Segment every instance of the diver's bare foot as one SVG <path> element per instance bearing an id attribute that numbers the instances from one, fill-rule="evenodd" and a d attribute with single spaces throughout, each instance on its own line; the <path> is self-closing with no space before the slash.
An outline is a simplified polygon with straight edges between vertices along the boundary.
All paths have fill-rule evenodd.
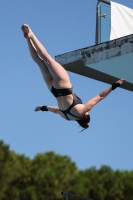
<path id="1" fill-rule="evenodd" d="M 25 38 L 29 38 L 30 39 L 32 37 L 33 33 L 30 28 L 27 24 L 23 24 L 21 27 L 22 31 L 23 31 L 24 35 Z"/>

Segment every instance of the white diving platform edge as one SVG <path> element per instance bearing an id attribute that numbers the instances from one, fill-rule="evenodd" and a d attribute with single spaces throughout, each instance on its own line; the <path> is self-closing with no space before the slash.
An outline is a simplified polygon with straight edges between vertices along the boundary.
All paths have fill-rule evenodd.
<path id="1" fill-rule="evenodd" d="M 86 77 L 110 84 L 111 84 L 118 80 L 119 79 L 125 78 L 126 82 L 120 87 L 122 88 L 131 91 L 133 91 L 133 34 L 127 36 L 110 41 L 109 41 L 92 46 L 80 49 L 70 52 L 55 56 L 55 60 L 59 63 L 67 70 L 74 73 L 82 75 Z"/>

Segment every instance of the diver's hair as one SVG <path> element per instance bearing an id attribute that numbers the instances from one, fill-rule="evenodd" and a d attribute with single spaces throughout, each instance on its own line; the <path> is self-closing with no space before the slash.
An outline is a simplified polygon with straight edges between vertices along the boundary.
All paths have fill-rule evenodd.
<path id="1" fill-rule="evenodd" d="M 90 121 L 90 115 L 85 115 L 81 118 L 83 119 L 77 120 L 77 121 L 80 126 L 84 128 L 81 132 L 85 129 L 86 129 L 90 126 L 88 124 Z"/>

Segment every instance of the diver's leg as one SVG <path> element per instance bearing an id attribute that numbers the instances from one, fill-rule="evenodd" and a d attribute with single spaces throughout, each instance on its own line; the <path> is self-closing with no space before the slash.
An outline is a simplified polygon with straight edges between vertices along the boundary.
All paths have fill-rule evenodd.
<path id="1" fill-rule="evenodd" d="M 25 37 L 31 39 L 36 49 L 38 54 L 44 61 L 47 66 L 49 71 L 51 74 L 53 78 L 53 85 L 57 88 L 70 88 L 72 86 L 68 75 L 65 69 L 50 56 L 44 47 L 39 41 L 31 30 L 29 26 L 25 24 L 21 26 Z"/>
<path id="2" fill-rule="evenodd" d="M 46 65 L 41 57 L 39 56 L 33 43 L 30 39 L 27 39 L 27 41 L 29 49 L 31 56 L 33 59 L 38 65 L 42 74 L 43 78 L 46 83 L 46 84 L 49 89 L 50 90 L 51 90 L 52 84 L 53 79 Z"/>

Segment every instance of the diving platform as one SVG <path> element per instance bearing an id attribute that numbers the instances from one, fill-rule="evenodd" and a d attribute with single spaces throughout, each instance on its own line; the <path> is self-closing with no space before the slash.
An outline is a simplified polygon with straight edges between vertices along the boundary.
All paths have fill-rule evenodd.
<path id="1" fill-rule="evenodd" d="M 80 49 L 70 52 L 59 55 L 55 57 L 55 60 L 59 63 L 67 70 L 74 73 L 82 75 L 89 78 L 110 84 L 111 84 L 118 80 L 123 78 L 127 80 L 126 81 L 121 87 L 122 88 L 131 91 L 133 91 L 133 34 L 124 37 L 109 41 L 105 42 L 92 46 Z"/>

